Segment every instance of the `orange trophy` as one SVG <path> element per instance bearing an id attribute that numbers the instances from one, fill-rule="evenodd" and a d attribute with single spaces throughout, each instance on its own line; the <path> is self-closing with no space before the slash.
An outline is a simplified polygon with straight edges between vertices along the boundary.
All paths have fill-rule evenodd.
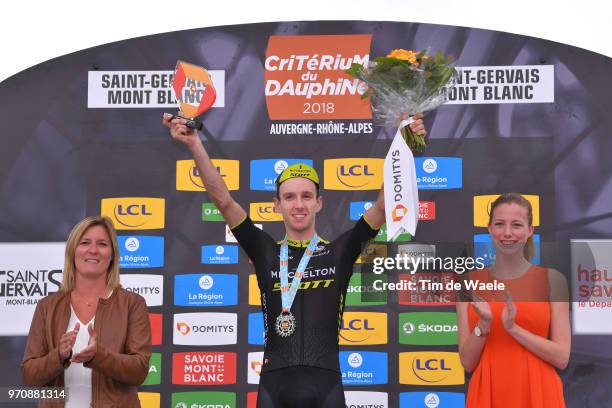
<path id="1" fill-rule="evenodd" d="M 172 86 L 176 100 L 180 110 L 184 116 L 174 115 L 173 118 L 187 119 L 186 125 L 191 128 L 201 130 L 203 123 L 194 119 L 212 107 L 216 99 L 216 92 L 210 75 L 207 70 L 199 66 L 184 62 L 179 60 L 176 65 Z"/>

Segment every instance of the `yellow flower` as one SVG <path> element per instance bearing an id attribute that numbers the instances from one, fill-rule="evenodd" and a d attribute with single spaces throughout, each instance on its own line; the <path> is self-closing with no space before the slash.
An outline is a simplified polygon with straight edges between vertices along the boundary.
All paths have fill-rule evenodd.
<path id="1" fill-rule="evenodd" d="M 418 53 L 410 50 L 398 49 L 393 49 L 387 56 L 387 57 L 392 58 L 394 58 L 407 61 L 413 64 L 417 63 L 416 57 Z"/>

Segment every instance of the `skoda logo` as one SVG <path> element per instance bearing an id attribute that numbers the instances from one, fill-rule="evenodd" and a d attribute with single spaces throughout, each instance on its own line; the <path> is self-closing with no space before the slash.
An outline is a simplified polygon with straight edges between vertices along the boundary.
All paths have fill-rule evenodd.
<path id="1" fill-rule="evenodd" d="M 403 326 L 403 329 L 406 334 L 412 334 L 415 330 L 415 329 L 414 325 L 410 322 L 406 322 Z"/>
<path id="2" fill-rule="evenodd" d="M 436 171 L 437 169 L 437 162 L 433 159 L 430 158 L 425 160 L 422 165 L 423 170 L 427 173 L 432 173 Z"/>

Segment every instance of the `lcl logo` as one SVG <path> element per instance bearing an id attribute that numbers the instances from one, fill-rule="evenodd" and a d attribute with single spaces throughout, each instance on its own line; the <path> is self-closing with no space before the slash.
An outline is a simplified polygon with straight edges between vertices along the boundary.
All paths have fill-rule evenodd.
<path id="1" fill-rule="evenodd" d="M 348 322 L 343 319 L 342 322 L 341 326 L 341 330 L 376 330 L 373 328 L 369 327 L 369 320 L 365 319 L 353 319 L 348 321 Z"/>
<path id="2" fill-rule="evenodd" d="M 122 198 L 106 198 L 101 200 L 101 214 L 110 217 L 114 222 L 116 228 L 128 230 L 145 229 L 153 229 L 164 228 L 165 220 L 164 214 L 165 200 L 161 198 L 128 197 Z"/>
<path id="3" fill-rule="evenodd" d="M 125 206 L 125 209 L 122 204 L 118 204 L 116 212 L 117 215 L 129 215 L 133 216 L 140 215 L 152 215 L 152 213 L 147 211 L 147 207 L 146 204 L 133 204 Z"/>
<path id="4" fill-rule="evenodd" d="M 340 165 L 338 169 L 338 174 L 341 176 L 374 176 L 374 173 L 370 172 L 367 165 L 356 165 L 348 166 Z"/>

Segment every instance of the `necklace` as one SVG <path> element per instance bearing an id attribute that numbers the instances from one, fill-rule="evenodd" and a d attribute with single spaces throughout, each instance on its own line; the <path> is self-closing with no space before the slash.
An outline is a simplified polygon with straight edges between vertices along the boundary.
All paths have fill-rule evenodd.
<path id="1" fill-rule="evenodd" d="M 105 293 L 101 296 L 100 295 L 96 295 L 93 300 L 87 298 L 81 294 L 75 291 L 71 292 L 76 296 L 81 299 L 84 304 L 88 307 L 92 307 L 95 303 L 96 305 L 99 298 L 103 298 Z"/>

